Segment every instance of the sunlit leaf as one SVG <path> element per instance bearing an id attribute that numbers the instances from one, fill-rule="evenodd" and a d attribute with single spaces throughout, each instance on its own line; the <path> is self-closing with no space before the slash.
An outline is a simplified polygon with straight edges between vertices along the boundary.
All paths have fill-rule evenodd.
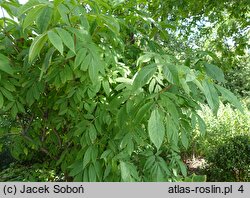
<path id="1" fill-rule="evenodd" d="M 44 45 L 47 40 L 47 36 L 46 34 L 42 34 L 40 35 L 34 39 L 30 47 L 29 52 L 29 62 L 32 62 L 40 52 Z"/>
<path id="2" fill-rule="evenodd" d="M 23 29 L 25 29 L 32 24 L 35 20 L 37 16 L 39 16 L 45 6 L 46 5 L 42 4 L 40 5 L 39 5 L 34 8 L 30 11 L 28 13 L 24 20 L 23 25 Z M 46 23 L 48 22 L 43 22 Z"/>
<path id="3" fill-rule="evenodd" d="M 49 31 L 47 34 L 50 41 L 54 46 L 61 54 L 62 56 L 63 54 L 63 44 L 61 39 L 58 34 L 53 31 Z"/>
<path id="4" fill-rule="evenodd" d="M 63 42 L 69 49 L 75 53 L 75 49 L 73 36 L 67 31 L 61 28 L 56 28 L 57 31 Z"/>
<path id="5" fill-rule="evenodd" d="M 156 65 L 154 64 L 150 64 L 152 65 L 148 65 L 142 68 L 137 74 L 134 80 L 133 85 L 135 90 L 143 86 L 152 78 L 155 73 L 157 69 Z"/>
<path id="6" fill-rule="evenodd" d="M 225 82 L 223 71 L 217 66 L 212 64 L 205 63 L 205 65 L 204 63 L 205 69 L 208 75 L 212 77 L 214 79 L 220 82 Z"/>
<path id="7" fill-rule="evenodd" d="M 163 142 L 165 134 L 165 128 L 163 122 L 162 117 L 161 117 L 158 109 L 154 109 L 151 114 L 150 118 L 148 122 L 148 130 L 150 139 L 159 151 L 159 149 Z"/>
<path id="8" fill-rule="evenodd" d="M 239 109 L 243 114 L 244 110 L 242 106 L 241 103 L 234 94 L 230 91 L 219 85 L 216 85 L 217 90 L 221 93 L 223 98 L 224 98 L 231 103 L 238 109 Z"/>
<path id="9" fill-rule="evenodd" d="M 208 80 L 203 80 L 202 83 L 204 91 L 204 93 L 206 97 L 208 104 L 214 113 L 214 114 L 218 114 L 217 113 L 219 106 L 219 99 L 217 91 L 213 85 L 213 84 L 207 81 Z"/>

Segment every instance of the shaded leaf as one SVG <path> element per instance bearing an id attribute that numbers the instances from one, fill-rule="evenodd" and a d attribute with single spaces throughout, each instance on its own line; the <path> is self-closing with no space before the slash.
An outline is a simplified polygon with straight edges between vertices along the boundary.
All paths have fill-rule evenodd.
<path id="1" fill-rule="evenodd" d="M 3 96 L 5 96 L 5 98 L 6 98 L 10 101 L 15 101 L 13 96 L 11 92 L 6 89 L 2 87 L 0 87 L 0 91 L 2 92 Z"/>
<path id="2" fill-rule="evenodd" d="M 0 70 L 1 70 L 11 75 L 13 75 L 14 71 L 10 65 L 9 66 L 9 61 L 7 57 L 2 54 L 0 54 Z"/>
<path id="3" fill-rule="evenodd" d="M 4 99 L 2 93 L 0 91 L 0 110 L 2 108 L 4 103 Z"/>
<path id="4" fill-rule="evenodd" d="M 45 56 L 44 63 L 43 61 L 42 67 L 39 78 L 39 81 L 41 81 L 43 74 L 46 73 L 47 69 L 48 69 L 51 62 L 51 60 L 52 56 L 56 49 L 53 47 L 51 47 L 48 51 Z"/>
<path id="5" fill-rule="evenodd" d="M 134 121 L 134 123 L 138 124 L 139 123 L 141 122 L 144 117 L 151 108 L 154 102 L 153 101 L 149 101 L 151 102 L 148 102 L 141 107 L 136 114 Z"/>

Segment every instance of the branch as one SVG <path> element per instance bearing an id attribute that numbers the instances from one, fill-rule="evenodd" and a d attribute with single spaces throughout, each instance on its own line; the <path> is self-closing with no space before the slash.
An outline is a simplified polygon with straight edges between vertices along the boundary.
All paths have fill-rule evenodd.
<path id="1" fill-rule="evenodd" d="M 36 142 L 28 135 L 27 134 L 28 131 L 33 121 L 34 117 L 34 115 L 32 115 L 32 116 L 29 120 L 29 122 L 26 128 L 22 130 L 24 131 L 21 132 L 21 134 L 23 137 L 24 138 L 29 141 L 36 145 Z M 46 148 L 42 147 L 40 147 L 40 150 L 45 153 L 49 156 L 55 160 L 57 160 L 56 157 L 52 156 Z"/>
<path id="2" fill-rule="evenodd" d="M 170 89 L 172 86 L 173 85 L 169 85 L 167 86 L 160 91 L 159 94 L 161 94 L 166 91 Z"/>
<path id="3" fill-rule="evenodd" d="M 43 147 L 41 147 L 40 150 L 45 153 L 50 157 L 54 159 L 55 160 L 57 160 L 57 158 L 51 155 L 47 149 Z M 31 142 L 36 145 L 36 143 L 30 136 L 23 134 L 21 135 L 27 140 Z"/>
<path id="4" fill-rule="evenodd" d="M 28 125 L 25 129 L 23 127 L 23 131 L 21 133 L 22 135 L 26 135 L 33 121 L 34 117 L 34 116 L 33 114 L 29 120 Z"/>
<path id="5" fill-rule="evenodd" d="M 53 131 L 57 137 L 59 146 L 62 147 L 62 142 L 60 137 L 55 127 L 53 127 Z"/>

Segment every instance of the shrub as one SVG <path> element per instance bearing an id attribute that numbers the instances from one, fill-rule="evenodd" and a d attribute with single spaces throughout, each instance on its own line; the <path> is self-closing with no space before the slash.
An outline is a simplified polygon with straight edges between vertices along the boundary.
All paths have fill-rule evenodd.
<path id="1" fill-rule="evenodd" d="M 206 164 L 205 168 L 198 174 L 206 174 L 209 181 L 245 181 L 249 180 L 248 173 L 250 156 L 249 153 L 249 145 L 250 117 L 250 113 L 245 104 L 244 114 L 234 109 L 230 106 L 221 104 L 218 113 L 216 117 L 214 116 L 207 106 L 203 106 L 202 111 L 199 113 L 205 122 L 207 127 L 205 135 L 200 135 L 200 131 L 197 130 L 192 133 L 194 133 L 190 149 L 186 152 L 189 158 L 192 153 L 195 157 L 200 156 L 205 158 Z"/>
<path id="2" fill-rule="evenodd" d="M 250 179 L 248 175 L 250 172 L 249 173 L 250 163 L 250 137 L 247 135 L 240 135 L 230 138 L 228 138 L 224 144 L 219 145 L 216 149 L 213 154 L 208 156 L 208 163 L 212 163 L 212 167 L 214 167 L 218 170 L 222 170 L 224 175 L 227 175 L 228 178 L 224 178 L 227 180 L 228 179 L 235 181 L 246 181 Z"/>
<path id="3" fill-rule="evenodd" d="M 192 152 L 196 155 L 203 156 L 207 156 L 215 150 L 216 150 L 219 145 L 223 144 L 229 140 L 227 139 L 240 135 L 249 135 L 250 127 L 250 114 L 249 110 L 245 106 L 244 110 L 244 114 L 237 110 L 232 108 L 230 105 L 225 105 L 221 104 L 217 116 L 214 116 L 212 112 L 208 108 L 207 106 L 203 106 L 203 110 L 199 113 L 204 120 L 206 124 L 206 133 L 202 136 L 199 131 L 194 131 L 194 134 L 192 142 L 193 147 L 191 152 Z"/>

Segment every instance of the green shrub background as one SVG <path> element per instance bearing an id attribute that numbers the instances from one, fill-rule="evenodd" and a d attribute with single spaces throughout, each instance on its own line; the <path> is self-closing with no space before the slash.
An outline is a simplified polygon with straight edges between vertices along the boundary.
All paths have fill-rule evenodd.
<path id="1" fill-rule="evenodd" d="M 195 131 L 192 141 L 192 145 L 188 151 L 188 156 L 200 157 L 205 158 L 206 164 L 204 168 L 201 172 L 201 174 L 206 174 L 209 181 L 250 181 L 250 177 L 249 175 L 250 171 L 249 167 L 250 163 L 250 146 L 249 142 L 250 134 L 250 113 L 245 101 L 244 114 L 234 109 L 229 105 L 220 104 L 220 109 L 216 118 L 207 106 L 203 106 L 203 108 L 200 114 L 205 121 L 207 125 L 207 130 L 206 134 L 202 136 L 199 131 Z"/>

